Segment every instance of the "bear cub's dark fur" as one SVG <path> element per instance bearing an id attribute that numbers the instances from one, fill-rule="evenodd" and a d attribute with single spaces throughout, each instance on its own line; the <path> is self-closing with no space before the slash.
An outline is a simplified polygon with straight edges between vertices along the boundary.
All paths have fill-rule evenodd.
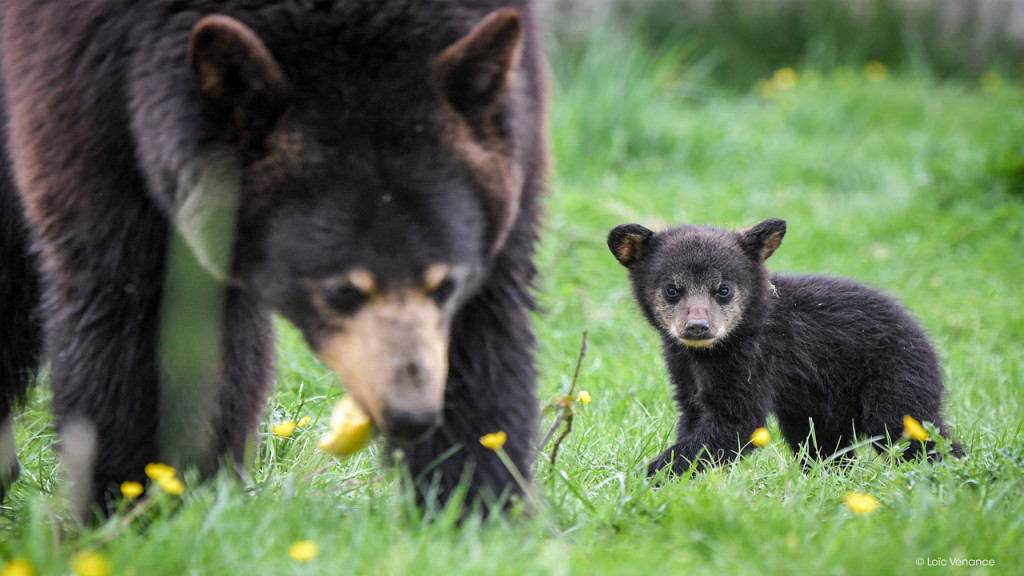
<path id="1" fill-rule="evenodd" d="M 670 466 L 673 473 L 729 461 L 751 446 L 747 438 L 774 412 L 787 443 L 797 452 L 806 443 L 808 455 L 826 459 L 852 444 L 855 434 L 882 438 L 874 443 L 879 450 L 902 436 L 904 415 L 935 424 L 945 437 L 948 431 L 940 415 L 944 386 L 938 358 L 924 330 L 898 302 L 881 292 L 846 279 L 806 275 L 784 275 L 767 272 L 764 262 L 779 246 L 787 228 L 784 220 L 770 219 L 735 233 L 708 227 L 684 226 L 658 233 L 632 223 L 612 229 L 607 244 L 620 263 L 627 268 L 634 295 L 647 320 L 659 331 L 679 413 L 676 443 L 649 464 L 648 476 Z M 922 444 L 912 441 L 902 457 L 915 458 Z M 924 444 L 933 455 L 934 442 Z M 963 453 L 954 442 L 953 454 Z"/>

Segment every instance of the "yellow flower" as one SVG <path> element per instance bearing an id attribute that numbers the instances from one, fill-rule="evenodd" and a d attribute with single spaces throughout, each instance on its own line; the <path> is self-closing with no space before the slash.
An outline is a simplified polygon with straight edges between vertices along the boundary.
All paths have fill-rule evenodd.
<path id="1" fill-rule="evenodd" d="M 35 576 L 35 572 L 31 564 L 26 560 L 22 558 L 18 558 L 4 564 L 0 571 L 0 576 Z"/>
<path id="2" fill-rule="evenodd" d="M 272 426 L 272 433 L 280 437 L 290 437 L 294 432 L 296 428 L 296 423 L 292 421 L 286 421 Z"/>
<path id="3" fill-rule="evenodd" d="M 304 427 L 308 425 L 311 421 L 311 417 L 309 416 L 304 416 L 298 420 L 297 425 L 299 427 Z"/>
<path id="4" fill-rule="evenodd" d="M 336 404 L 332 412 L 330 420 L 330 430 L 318 441 L 318 449 L 340 458 L 344 458 L 356 453 L 368 446 L 372 439 L 374 432 L 374 425 L 368 414 L 360 407 L 351 394 L 346 394 Z"/>
<path id="5" fill-rule="evenodd" d="M 770 443 L 771 437 L 769 430 L 764 427 L 758 427 L 750 436 L 750 442 L 757 447 L 762 447 Z"/>
<path id="6" fill-rule="evenodd" d="M 787 90 L 796 86 L 798 76 L 796 71 L 791 67 L 786 67 L 780 69 L 775 72 L 772 78 L 772 83 L 777 90 Z"/>
<path id="7" fill-rule="evenodd" d="M 496 451 L 503 447 L 507 439 L 507 435 L 505 431 L 498 431 L 493 433 L 487 434 L 480 438 L 480 443 L 485 447 L 491 450 Z"/>
<path id="8" fill-rule="evenodd" d="M 160 463 L 150 463 L 145 466 L 145 474 L 150 478 L 158 481 L 162 478 L 174 478 L 176 475 L 176 471 L 174 467 Z"/>
<path id="9" fill-rule="evenodd" d="M 294 560 L 300 562 L 307 562 L 313 559 L 319 554 L 320 550 L 319 546 L 314 542 L 309 539 L 304 541 L 298 541 L 291 544 L 288 551 L 289 556 Z"/>
<path id="10" fill-rule="evenodd" d="M 870 61 L 864 65 L 863 73 L 864 77 L 870 82 L 880 82 L 886 79 L 889 73 L 887 67 L 884 63 L 877 61 Z"/>
<path id="11" fill-rule="evenodd" d="M 95 551 L 83 551 L 74 555 L 71 559 L 70 564 L 72 572 L 77 576 L 107 576 L 111 573 L 112 569 L 111 563 L 107 557 L 100 553 Z"/>
<path id="12" fill-rule="evenodd" d="M 164 491 L 173 495 L 179 495 L 183 493 L 185 489 L 184 483 L 176 477 L 165 477 L 156 479 L 157 482 Z"/>
<path id="13" fill-rule="evenodd" d="M 844 498 L 845 503 L 851 512 L 858 515 L 871 513 L 878 508 L 879 502 L 877 498 L 869 494 L 862 493 L 851 491 Z"/>
<path id="14" fill-rule="evenodd" d="M 591 400 L 591 394 L 586 390 L 581 390 L 579 393 L 579 401 L 583 404 L 589 404 Z"/>
<path id="15" fill-rule="evenodd" d="M 129 481 L 124 481 L 120 487 L 121 492 L 127 499 L 134 499 L 139 497 L 143 492 L 143 486 L 139 482 Z"/>
<path id="16" fill-rule="evenodd" d="M 924 441 L 929 438 L 929 434 L 916 419 L 909 415 L 904 415 L 903 419 L 904 429 L 904 436 L 910 439 L 918 441 Z"/>
<path id="17" fill-rule="evenodd" d="M 983 91 L 988 93 L 994 92 L 1000 88 L 1002 84 L 1002 78 L 997 72 L 989 71 L 982 76 L 980 80 L 980 84 Z"/>

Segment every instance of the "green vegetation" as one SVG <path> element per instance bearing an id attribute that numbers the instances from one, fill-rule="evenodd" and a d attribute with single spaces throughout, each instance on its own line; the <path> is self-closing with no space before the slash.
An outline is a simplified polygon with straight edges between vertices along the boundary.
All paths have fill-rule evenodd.
<path id="1" fill-rule="evenodd" d="M 900 71 L 924 71 L 939 78 L 976 79 L 993 68 L 1003 73 L 1024 73 L 1024 46 L 1012 42 L 1001 29 L 1011 18 L 1008 3 L 955 0 L 933 0 L 925 2 L 910 0 L 709 0 L 650 0 L 626 3 L 620 10 L 625 27 L 654 47 L 677 43 L 682 40 L 715 63 L 712 75 L 720 83 L 742 89 L 748 86 L 750 77 L 770 73 L 776 68 L 795 65 L 827 72 L 844 65 L 859 65 L 872 60 L 881 61 Z"/>
<path id="2" fill-rule="evenodd" d="M 941 80 L 926 71 L 863 71 L 863 61 L 818 72 L 791 61 L 796 70 L 748 78 L 746 90 L 723 89 L 705 55 L 685 45 L 651 48 L 635 39 L 607 31 L 554 49 L 551 123 L 555 166 L 538 263 L 542 273 L 537 292 L 543 308 L 537 315 L 542 402 L 567 392 L 585 330 L 590 336 L 577 387 L 590 391 L 593 402 L 580 408 L 554 466 L 543 454 L 535 467 L 538 501 L 533 515 L 457 526 L 452 509 L 424 515 L 412 507 L 396 473 L 379 465 L 375 447 L 339 465 L 314 449 L 338 393 L 331 376 L 311 358 L 295 332 L 281 324 L 279 382 L 266 422 L 261 452 L 244 483 L 222 478 L 200 485 L 186 472 L 182 507 L 166 494 L 138 516 L 117 515 L 106 525 L 79 533 L 63 516 L 45 385 L 36 390 L 16 424 L 25 471 L 0 515 L 0 558 L 27 557 L 38 574 L 67 574 L 71 556 L 82 549 L 100 550 L 120 574 L 682 574 L 889 574 L 914 572 L 921 563 L 947 563 L 940 573 L 972 573 L 979 568 L 952 565 L 957 559 L 993 561 L 992 573 L 1015 573 L 1024 562 L 1024 308 L 1020 298 L 1024 267 L 1024 94 L 1018 81 Z M 931 332 L 946 362 L 948 419 L 971 454 L 969 459 L 897 466 L 863 448 L 855 467 L 801 469 L 771 426 L 774 441 L 735 465 L 653 488 L 641 474 L 645 462 L 669 444 L 676 418 L 655 334 L 636 311 L 622 270 L 605 248 L 604 237 L 612 226 L 632 220 L 653 227 L 685 222 L 744 227 L 767 217 L 784 217 L 790 225 L 785 242 L 768 263 L 772 270 L 846 275 L 883 288 L 903 298 Z M 881 502 L 876 512 L 855 516 L 842 502 L 850 491 L 872 494 Z M 321 553 L 303 566 L 288 557 L 290 543 L 316 541 Z M 270 425 L 306 416 L 313 420 L 289 438 L 273 437 Z"/>

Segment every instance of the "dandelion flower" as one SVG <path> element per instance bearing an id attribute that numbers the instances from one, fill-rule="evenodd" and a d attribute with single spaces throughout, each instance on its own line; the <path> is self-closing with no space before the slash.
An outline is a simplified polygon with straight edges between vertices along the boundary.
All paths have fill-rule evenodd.
<path id="1" fill-rule="evenodd" d="M 314 542 L 309 539 L 304 541 L 297 541 L 290 545 L 288 552 L 289 556 L 294 560 L 300 562 L 307 562 L 313 559 L 319 554 L 320 550 L 319 546 Z"/>
<path id="2" fill-rule="evenodd" d="M 916 419 L 909 415 L 904 415 L 903 419 L 904 429 L 904 434 L 907 438 L 918 441 L 924 441 L 929 438 L 929 434 Z"/>
<path id="3" fill-rule="evenodd" d="M 983 91 L 988 93 L 994 92 L 1000 88 L 1002 84 L 1002 78 L 997 72 L 989 71 L 982 76 L 980 80 L 980 84 Z"/>
<path id="4" fill-rule="evenodd" d="M 346 394 L 337 403 L 332 412 L 330 420 L 330 430 L 318 441 L 318 449 L 340 458 L 344 458 L 356 453 L 368 446 L 372 439 L 374 432 L 374 426 L 369 416 L 356 402 L 351 394 Z"/>
<path id="5" fill-rule="evenodd" d="M 308 425 L 311 421 L 311 417 L 309 416 L 304 416 L 298 420 L 297 425 L 299 427 L 304 427 Z"/>
<path id="6" fill-rule="evenodd" d="M 883 63 L 878 61 L 870 61 L 864 65 L 863 73 L 864 77 L 870 82 L 880 82 L 886 79 L 889 73 L 887 66 Z"/>
<path id="7" fill-rule="evenodd" d="M 22 558 L 18 558 L 10 561 L 3 565 L 0 569 L 0 576 L 35 576 L 35 572 L 31 564 L 26 560 Z"/>
<path id="8" fill-rule="evenodd" d="M 496 451 L 503 447 L 507 439 L 507 435 L 505 431 L 501 430 L 496 432 L 484 435 L 480 439 L 480 443 L 485 447 L 491 450 Z"/>
<path id="9" fill-rule="evenodd" d="M 769 100 L 774 99 L 776 95 L 776 90 L 773 82 L 764 80 L 759 80 L 755 88 L 762 98 Z"/>
<path id="10" fill-rule="evenodd" d="M 166 464 L 158 463 L 150 463 L 145 466 L 145 474 L 150 478 L 158 481 L 162 478 L 173 478 L 176 476 L 176 472 L 175 468 Z"/>
<path id="11" fill-rule="evenodd" d="M 141 483 L 132 481 L 124 481 L 120 487 L 121 492 L 127 499 L 134 499 L 139 497 L 143 492 L 143 487 Z"/>
<path id="12" fill-rule="evenodd" d="M 798 75 L 794 68 L 790 67 L 786 67 L 780 69 L 775 72 L 772 78 L 772 83 L 777 90 L 787 90 L 796 87 Z"/>
<path id="13" fill-rule="evenodd" d="M 294 421 L 286 421 L 273 425 L 272 430 L 273 434 L 280 437 L 290 437 L 294 432 L 297 426 Z"/>
<path id="14" fill-rule="evenodd" d="M 176 477 L 166 477 L 164 478 L 158 478 L 156 481 L 165 492 L 174 495 L 181 495 L 185 489 L 184 483 Z"/>
<path id="15" fill-rule="evenodd" d="M 583 404 L 589 404 L 591 400 L 591 394 L 586 390 L 581 390 L 579 393 L 579 401 Z"/>
<path id="16" fill-rule="evenodd" d="M 844 498 L 844 502 L 852 513 L 860 515 L 871 513 L 877 509 L 879 505 L 878 499 L 872 495 L 868 494 L 851 491 Z"/>
<path id="17" fill-rule="evenodd" d="M 101 553 L 94 551 L 83 551 L 76 554 L 71 558 L 70 565 L 72 572 L 77 576 L 107 576 L 111 573 L 112 569 L 111 563 L 108 558 Z"/>
<path id="18" fill-rule="evenodd" d="M 762 447 L 770 443 L 771 437 L 769 430 L 764 427 L 758 427 L 750 436 L 750 442 L 757 447 Z"/>

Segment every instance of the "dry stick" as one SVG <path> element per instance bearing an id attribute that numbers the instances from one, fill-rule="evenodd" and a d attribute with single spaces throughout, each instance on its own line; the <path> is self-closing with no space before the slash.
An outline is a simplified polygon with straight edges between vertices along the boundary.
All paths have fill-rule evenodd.
<path id="1" fill-rule="evenodd" d="M 568 395 L 559 402 L 560 406 L 555 420 L 545 435 L 538 447 L 538 451 L 542 451 L 563 421 L 567 424 L 565 429 L 555 441 L 550 457 L 551 464 L 554 464 L 561 443 L 564 439 L 572 430 L 572 423 L 575 411 L 565 398 L 571 398 L 577 382 L 583 359 L 587 349 L 587 331 L 583 331 L 581 346 L 570 388 Z"/>
<path id="2" fill-rule="evenodd" d="M 565 439 L 572 430 L 574 412 L 570 410 L 565 418 L 566 424 L 565 428 L 555 441 L 550 457 L 551 464 L 554 465 L 561 442 Z"/>

